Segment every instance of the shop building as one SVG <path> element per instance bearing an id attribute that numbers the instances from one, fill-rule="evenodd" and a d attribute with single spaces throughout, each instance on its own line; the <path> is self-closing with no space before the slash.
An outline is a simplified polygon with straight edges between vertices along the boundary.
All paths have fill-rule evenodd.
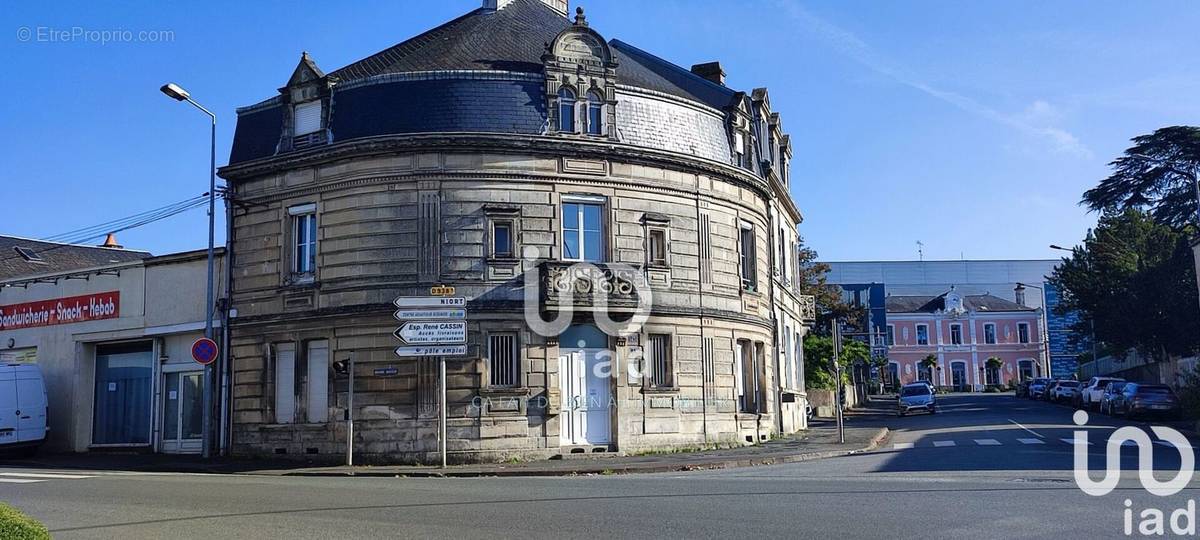
<path id="1" fill-rule="evenodd" d="M 398 358 L 394 298 L 428 296 L 432 287 L 451 287 L 467 300 L 467 355 L 447 357 L 447 444 L 452 462 L 752 442 L 805 427 L 802 337 L 814 315 L 811 297 L 801 296 L 794 276 L 799 212 L 789 193 L 790 142 L 764 88 L 745 93 L 725 86 L 725 70 L 716 62 L 682 68 L 619 40 L 606 40 L 580 10 L 570 19 L 566 0 L 492 0 L 467 15 L 328 74 L 306 53 L 276 96 L 240 110 L 229 166 L 220 169 L 240 205 L 233 219 L 233 305 L 240 313 L 232 327 L 234 454 L 339 458 L 345 451 L 349 382 L 330 367 L 354 357 L 356 460 L 433 460 L 438 448 L 437 359 Z"/>
<path id="2" fill-rule="evenodd" d="M 37 363 L 44 374 L 49 401 L 47 451 L 139 450 L 172 453 L 200 452 L 202 369 L 190 356 L 190 345 L 204 333 L 206 253 L 202 251 L 155 257 L 148 253 L 109 247 L 88 247 L 0 237 L 0 245 L 10 244 L 0 268 L 24 265 L 6 272 L 0 283 L 0 359 L 5 362 Z"/>

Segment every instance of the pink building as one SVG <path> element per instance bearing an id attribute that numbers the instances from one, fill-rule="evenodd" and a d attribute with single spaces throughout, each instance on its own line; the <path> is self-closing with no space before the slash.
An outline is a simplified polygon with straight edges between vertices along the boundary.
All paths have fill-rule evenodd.
<path id="1" fill-rule="evenodd" d="M 938 296 L 890 296 L 886 297 L 888 359 L 891 378 L 903 384 L 923 380 L 933 381 L 935 385 L 954 387 L 957 391 L 980 390 L 986 385 L 996 384 L 1003 385 L 1039 375 L 1045 349 L 1040 325 L 1041 311 L 991 295 L 959 295 L 952 286 L 950 291 Z M 937 358 L 936 367 L 923 367 L 922 361 L 931 354 Z M 998 365 L 988 359 L 1000 360 Z"/>

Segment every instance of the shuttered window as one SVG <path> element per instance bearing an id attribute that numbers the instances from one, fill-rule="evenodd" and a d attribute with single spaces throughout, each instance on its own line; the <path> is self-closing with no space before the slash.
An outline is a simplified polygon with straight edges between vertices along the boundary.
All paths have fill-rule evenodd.
<path id="1" fill-rule="evenodd" d="M 327 340 L 309 341 L 307 353 L 306 408 L 306 418 L 309 423 L 324 423 L 328 421 L 328 411 L 329 348 Z"/>
<path id="2" fill-rule="evenodd" d="M 275 366 L 275 422 L 282 424 L 295 422 L 295 348 L 291 343 L 276 345 Z"/>
<path id="3" fill-rule="evenodd" d="M 496 333 L 488 335 L 488 346 L 490 378 L 490 387 L 514 387 L 519 386 L 519 356 L 517 350 L 517 337 L 515 333 Z"/>
<path id="4" fill-rule="evenodd" d="M 321 130 L 321 114 L 322 108 L 320 100 L 306 103 L 299 104 L 294 107 L 294 135 L 299 136 L 315 132 Z"/>
<path id="5" fill-rule="evenodd" d="M 648 346 L 650 372 L 650 385 L 655 388 L 673 388 L 673 379 L 671 365 L 671 336 L 666 334 L 650 334 Z"/>

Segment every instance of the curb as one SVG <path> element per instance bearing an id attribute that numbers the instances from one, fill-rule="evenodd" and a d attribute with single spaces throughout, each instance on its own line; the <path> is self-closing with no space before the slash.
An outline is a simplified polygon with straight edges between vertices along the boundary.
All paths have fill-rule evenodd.
<path id="1" fill-rule="evenodd" d="M 507 477 L 550 477 L 660 473 L 728 469 L 802 462 L 857 454 L 874 450 L 890 435 L 889 428 L 883 427 L 878 429 L 865 446 L 851 450 L 837 450 L 756 457 L 704 460 L 686 463 L 636 465 L 599 465 L 570 469 L 542 470 L 510 470 L 472 471 L 438 470 L 401 472 L 369 471 L 308 471 L 284 472 L 275 474 L 249 472 L 236 474 L 303 477 L 450 478 Z"/>

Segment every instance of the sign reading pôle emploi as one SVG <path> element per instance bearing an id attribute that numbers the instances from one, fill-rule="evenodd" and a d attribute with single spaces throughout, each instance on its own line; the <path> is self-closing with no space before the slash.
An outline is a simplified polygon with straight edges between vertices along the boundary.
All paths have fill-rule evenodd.
<path id="1" fill-rule="evenodd" d="M 0 306 L 0 330 L 10 330 L 77 323 L 89 321 L 118 318 L 120 314 L 120 291 L 107 292 L 16 304 Z"/>

